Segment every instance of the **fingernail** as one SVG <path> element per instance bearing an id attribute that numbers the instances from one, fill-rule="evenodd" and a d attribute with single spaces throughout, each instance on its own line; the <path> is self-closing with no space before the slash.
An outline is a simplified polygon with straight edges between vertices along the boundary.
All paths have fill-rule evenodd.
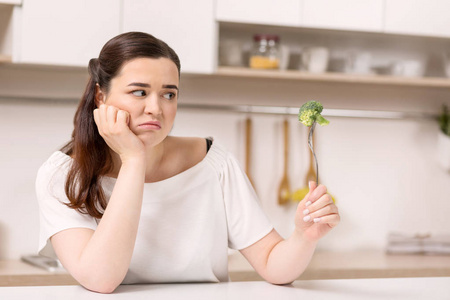
<path id="1" fill-rule="evenodd" d="M 312 217 L 308 215 L 303 218 L 304 222 L 308 222 L 311 218 Z"/>
<path id="2" fill-rule="evenodd" d="M 305 215 L 309 214 L 309 209 L 305 209 L 303 212 L 304 216 Z"/>
<path id="3" fill-rule="evenodd" d="M 307 201 L 305 204 L 305 207 L 307 207 L 313 203 L 311 201 Z"/>
<path id="4" fill-rule="evenodd" d="M 310 189 L 311 189 L 312 183 L 312 181 L 310 181 L 308 182 L 309 188 Z"/>
<path id="5" fill-rule="evenodd" d="M 314 220 L 314 223 L 316 223 L 320 222 L 321 218 L 314 218 L 313 222 Z"/>

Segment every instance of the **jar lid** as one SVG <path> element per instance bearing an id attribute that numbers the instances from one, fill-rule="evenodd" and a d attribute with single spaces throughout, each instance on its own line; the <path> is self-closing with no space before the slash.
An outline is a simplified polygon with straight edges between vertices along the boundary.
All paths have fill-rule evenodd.
<path id="1" fill-rule="evenodd" d="M 254 41 L 269 40 L 275 40 L 273 41 L 277 42 L 279 41 L 279 37 L 278 35 L 270 34 L 255 34 L 253 38 L 254 38 Z"/>

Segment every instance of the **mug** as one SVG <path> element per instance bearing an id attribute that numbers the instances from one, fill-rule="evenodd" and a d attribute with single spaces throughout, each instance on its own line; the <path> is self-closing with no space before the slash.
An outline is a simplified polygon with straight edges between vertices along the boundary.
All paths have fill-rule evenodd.
<path id="1" fill-rule="evenodd" d="M 290 48 L 286 45 L 281 45 L 279 46 L 280 58 L 280 62 L 279 69 L 282 70 L 287 70 L 289 65 L 290 59 Z"/>
<path id="2" fill-rule="evenodd" d="M 419 77 L 423 76 L 424 70 L 424 66 L 422 62 L 418 60 L 403 60 L 395 62 L 394 62 L 391 67 L 391 74 L 395 76 L 412 77 Z"/>
<path id="3" fill-rule="evenodd" d="M 311 47 L 303 50 L 301 56 L 301 69 L 309 72 L 316 73 L 321 73 L 326 71 L 328 66 L 329 58 L 329 50 L 324 47 Z"/>
<path id="4" fill-rule="evenodd" d="M 346 73 L 364 74 L 368 74 L 371 73 L 371 54 L 368 52 L 348 52 L 345 58 L 345 66 L 344 68 Z"/>

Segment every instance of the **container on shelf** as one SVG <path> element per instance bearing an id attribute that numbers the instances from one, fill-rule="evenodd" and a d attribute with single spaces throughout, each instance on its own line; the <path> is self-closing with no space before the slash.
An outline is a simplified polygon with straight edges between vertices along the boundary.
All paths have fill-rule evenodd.
<path id="1" fill-rule="evenodd" d="M 257 69 L 279 69 L 280 65 L 279 35 L 270 34 L 258 34 L 254 35 L 254 42 L 250 57 L 249 64 L 250 68 Z"/>
<path id="2" fill-rule="evenodd" d="M 219 61 L 220 65 L 227 66 L 243 66 L 243 61 L 242 57 L 243 55 L 243 51 L 241 43 L 237 40 L 233 40 L 229 39 L 230 40 L 224 40 L 220 42 L 219 51 Z"/>

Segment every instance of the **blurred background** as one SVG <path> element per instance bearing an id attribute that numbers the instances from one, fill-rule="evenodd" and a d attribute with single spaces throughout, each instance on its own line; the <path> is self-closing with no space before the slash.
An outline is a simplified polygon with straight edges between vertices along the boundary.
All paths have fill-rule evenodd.
<path id="1" fill-rule="evenodd" d="M 293 199 L 283 206 L 278 203 L 279 186 L 284 173 L 284 159 L 288 161 L 287 172 L 291 194 L 304 187 L 310 161 L 310 153 L 307 144 L 308 129 L 297 121 L 298 107 L 310 100 L 321 101 L 331 125 L 316 128 L 315 141 L 321 181 L 336 199 L 342 218 L 341 224 L 318 245 L 321 251 L 350 252 L 372 250 L 385 251 L 389 244 L 389 236 L 395 232 L 408 236 L 449 236 L 448 216 L 450 212 L 449 136 L 444 133 L 438 119 L 443 113 L 443 105 L 450 105 L 450 63 L 447 55 L 450 51 L 450 2 L 442 0 L 370 0 L 202 0 L 198 1 L 64 0 L 0 0 L 0 260 L 13 260 L 37 251 L 39 220 L 34 185 L 37 170 L 46 159 L 70 139 L 73 116 L 88 78 L 86 66 L 90 58 L 97 57 L 103 44 L 117 34 L 128 31 L 145 31 L 167 42 L 180 55 L 182 68 L 178 115 L 172 135 L 211 137 L 233 152 L 250 175 L 264 210 L 279 232 L 286 237 L 292 232 L 296 203 Z M 285 157 L 285 119 L 288 123 L 288 153 Z M 443 243 L 435 252 L 449 251 L 450 245 Z"/>

